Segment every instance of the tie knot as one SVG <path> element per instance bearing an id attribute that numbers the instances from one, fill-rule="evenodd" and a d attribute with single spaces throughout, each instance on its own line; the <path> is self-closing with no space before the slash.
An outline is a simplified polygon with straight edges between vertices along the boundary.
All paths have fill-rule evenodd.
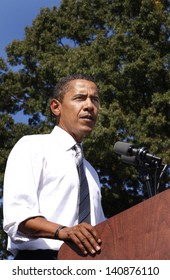
<path id="1" fill-rule="evenodd" d="M 73 147 L 76 153 L 75 157 L 76 155 L 76 161 L 78 165 L 82 163 L 83 159 L 83 152 L 81 144 L 77 144 L 79 143 L 75 144 L 75 146 Z"/>
<path id="2" fill-rule="evenodd" d="M 75 150 L 77 151 L 81 151 L 82 149 L 81 144 L 77 143 L 74 145 Z"/>
<path id="3" fill-rule="evenodd" d="M 81 144 L 77 143 L 78 144 L 75 144 L 73 148 L 75 149 L 77 155 L 78 154 L 82 154 L 83 156 L 83 150 Z"/>

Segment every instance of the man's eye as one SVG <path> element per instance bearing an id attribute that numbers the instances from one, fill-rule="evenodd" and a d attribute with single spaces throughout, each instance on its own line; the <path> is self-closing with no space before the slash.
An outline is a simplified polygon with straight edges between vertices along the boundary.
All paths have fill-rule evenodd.
<path id="1" fill-rule="evenodd" d="M 93 101 L 98 102 L 99 102 L 99 98 L 97 97 L 93 97 Z"/>
<path id="2" fill-rule="evenodd" d="M 80 100 L 84 100 L 85 98 L 83 96 L 79 96 L 75 99 Z"/>
<path id="3" fill-rule="evenodd" d="M 86 99 L 86 95 L 79 95 L 74 98 L 77 100 L 85 100 Z"/>

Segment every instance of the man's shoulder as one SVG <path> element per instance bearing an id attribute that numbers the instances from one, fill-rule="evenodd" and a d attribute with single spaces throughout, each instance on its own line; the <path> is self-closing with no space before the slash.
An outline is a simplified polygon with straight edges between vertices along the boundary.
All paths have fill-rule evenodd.
<path id="1" fill-rule="evenodd" d="M 20 149 L 34 149 L 34 148 L 39 150 L 41 147 L 49 143 L 50 143 L 50 135 L 52 134 L 33 134 L 31 135 L 25 135 L 19 139 L 15 145 L 14 144 L 13 150 Z"/>
<path id="2" fill-rule="evenodd" d="M 34 143 L 39 142 L 43 141 L 42 142 L 47 140 L 48 139 L 49 139 L 51 134 L 47 133 L 49 134 L 37 134 L 25 135 L 18 141 L 21 142 L 29 142 Z"/>
<path id="3" fill-rule="evenodd" d="M 38 140 L 42 139 L 42 141 L 49 137 L 51 134 L 49 133 L 45 134 L 37 134 L 25 135 L 20 139 L 26 141 L 30 141 L 34 140 L 35 141 L 40 141 Z"/>

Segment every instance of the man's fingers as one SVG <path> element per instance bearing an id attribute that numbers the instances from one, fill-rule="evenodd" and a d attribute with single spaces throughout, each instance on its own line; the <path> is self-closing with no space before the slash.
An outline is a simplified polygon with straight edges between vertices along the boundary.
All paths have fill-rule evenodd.
<path id="1" fill-rule="evenodd" d="M 82 231 L 82 237 L 80 237 L 80 239 L 82 238 L 82 242 L 86 248 L 87 248 L 90 253 L 94 254 L 95 252 L 100 250 L 101 249 L 99 244 L 101 243 L 101 240 L 97 237 L 96 232 L 94 235 L 93 232 L 89 232 L 86 228 L 83 228 Z"/>
<path id="2" fill-rule="evenodd" d="M 99 238 L 97 233 L 95 229 L 90 225 L 85 223 L 81 223 L 83 224 L 80 224 L 71 228 L 69 228 L 63 229 L 63 233 L 67 231 L 67 238 L 63 238 L 63 240 L 70 240 L 75 243 L 84 254 L 90 253 L 93 254 L 100 250 L 101 249 L 99 244 L 101 243 L 101 239 Z"/>
<path id="3" fill-rule="evenodd" d="M 71 239 L 73 243 L 74 242 L 75 243 L 77 247 L 81 250 L 83 254 L 87 254 L 88 252 L 84 244 L 84 242 L 83 242 L 75 235 L 73 235 Z"/>

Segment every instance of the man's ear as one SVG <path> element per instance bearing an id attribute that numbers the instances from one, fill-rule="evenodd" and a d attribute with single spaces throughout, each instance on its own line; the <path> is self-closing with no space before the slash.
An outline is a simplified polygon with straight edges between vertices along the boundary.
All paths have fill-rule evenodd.
<path id="1" fill-rule="evenodd" d="M 51 110 L 55 116 L 58 116 L 56 117 L 60 116 L 60 105 L 61 105 L 60 101 L 59 101 L 56 99 L 52 99 L 50 102 L 50 106 Z"/>

